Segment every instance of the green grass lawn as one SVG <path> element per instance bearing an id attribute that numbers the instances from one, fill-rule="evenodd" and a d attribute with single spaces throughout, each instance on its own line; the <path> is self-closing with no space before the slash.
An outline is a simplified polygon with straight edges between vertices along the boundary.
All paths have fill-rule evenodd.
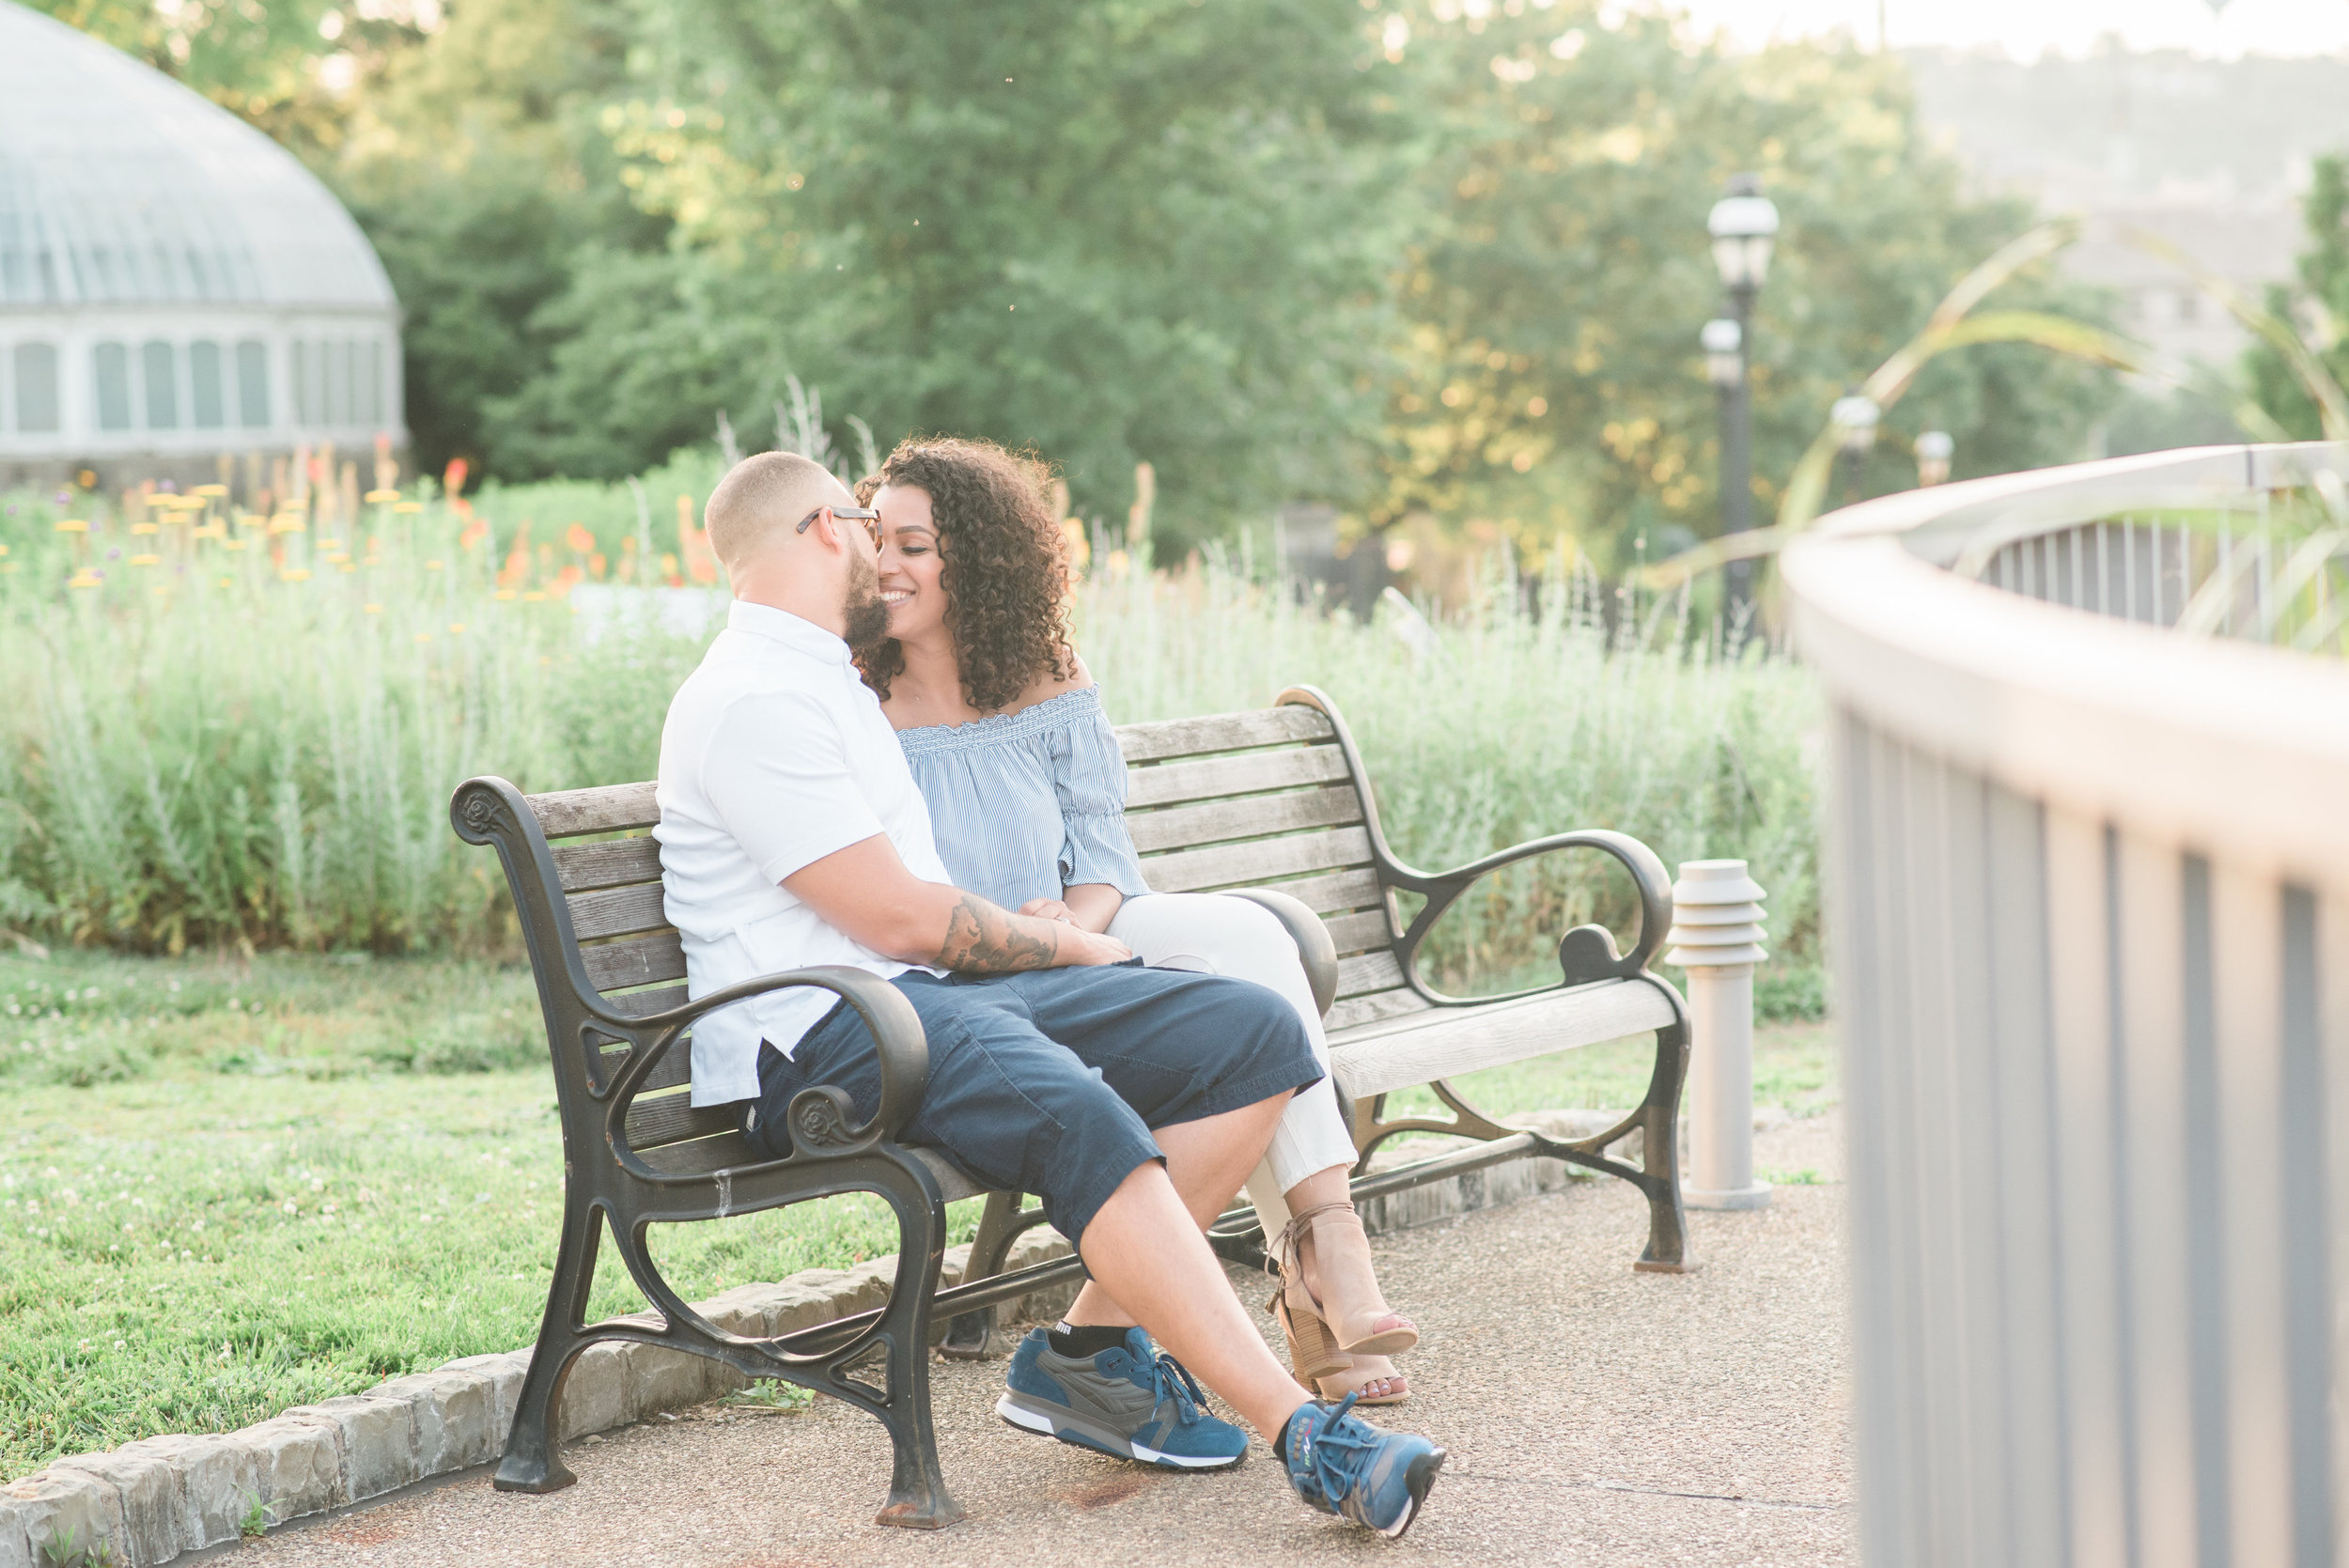
<path id="1" fill-rule="evenodd" d="M 0 1482 L 28 1473 L 49 1459 L 164 1432 L 223 1430 L 459 1356 L 518 1347 L 534 1337 L 552 1267 L 561 1199 L 560 1142 L 535 998 L 526 970 L 448 963 L 280 956 L 144 960 L 69 953 L 0 958 Z M 688 1298 L 814 1266 L 846 1266 L 894 1248 L 894 1227 L 879 1200 L 848 1199 L 657 1234 L 655 1252 Z M 1463 1087 L 1494 1111 L 1634 1103 L 1647 1080 L 1638 1042 L 1475 1075 Z M 1764 1030 L 1756 1072 L 1762 1098 L 1808 1110 L 1834 1097 L 1828 1030 L 1815 1022 Z M 627 1312 L 644 1304 L 606 1250 L 594 1311 Z M 976 1203 L 957 1206 L 957 1239 L 975 1225 Z"/>

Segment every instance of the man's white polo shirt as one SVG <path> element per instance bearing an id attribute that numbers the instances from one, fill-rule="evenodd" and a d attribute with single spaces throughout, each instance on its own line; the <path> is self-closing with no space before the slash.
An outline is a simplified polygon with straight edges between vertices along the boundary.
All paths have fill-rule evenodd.
<path id="1" fill-rule="evenodd" d="M 695 998 L 763 974 L 822 964 L 853 965 L 886 980 L 915 968 L 857 943 L 778 884 L 832 852 L 885 832 L 913 877 L 941 883 L 952 881 L 936 851 L 926 806 L 888 722 L 839 637 L 785 611 L 737 599 L 726 626 L 671 704 L 662 734 L 657 794 L 665 911 L 682 937 L 691 994 Z M 757 1096 L 756 1049 L 763 1037 L 786 1055 L 838 999 L 830 991 L 796 986 L 721 1010 L 698 1022 L 692 1033 L 692 1103 L 705 1106 Z"/>

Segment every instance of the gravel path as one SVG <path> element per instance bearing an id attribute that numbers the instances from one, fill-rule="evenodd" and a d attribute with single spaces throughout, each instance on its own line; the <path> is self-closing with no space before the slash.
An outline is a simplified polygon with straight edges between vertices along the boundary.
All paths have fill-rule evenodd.
<path id="1" fill-rule="evenodd" d="M 479 1470 L 203 1557 L 260 1568 L 379 1563 L 478 1568 L 594 1563 L 715 1568 L 863 1568 L 867 1565 L 1174 1564 L 1347 1560 L 1843 1567 L 1856 1562 L 1847 1443 L 1841 1126 L 1833 1114 L 1762 1135 L 1757 1162 L 1767 1170 L 1817 1172 L 1825 1185 L 1782 1188 L 1764 1212 L 1691 1215 L 1702 1270 L 1681 1277 L 1633 1274 L 1627 1265 L 1645 1229 L 1641 1203 L 1620 1183 L 1596 1184 L 1379 1240 L 1391 1297 L 1420 1321 L 1427 1340 L 1407 1363 L 1422 1392 L 1385 1419 L 1438 1436 L 1452 1456 L 1423 1515 L 1402 1544 L 1388 1545 L 1299 1506 L 1262 1451 L 1233 1472 L 1197 1477 L 1144 1470 L 1014 1432 L 990 1413 L 1003 1364 L 936 1363 L 935 1393 L 947 1478 L 972 1516 L 942 1533 L 901 1532 L 869 1525 L 887 1485 L 888 1448 L 878 1422 L 828 1401 L 795 1416 L 706 1409 L 587 1440 L 567 1455 L 581 1483 L 547 1498 L 498 1495 Z M 1262 1283 L 1236 1274 L 1246 1298 L 1261 1302 Z"/>

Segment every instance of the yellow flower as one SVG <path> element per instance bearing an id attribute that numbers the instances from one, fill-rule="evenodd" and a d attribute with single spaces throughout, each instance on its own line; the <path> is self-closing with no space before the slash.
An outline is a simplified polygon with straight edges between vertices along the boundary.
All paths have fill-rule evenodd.
<path id="1" fill-rule="evenodd" d="M 129 531 L 132 536 L 150 536 L 159 533 L 159 526 L 156 522 L 143 520 L 131 523 Z"/>
<path id="2" fill-rule="evenodd" d="M 245 550 L 248 542 L 241 540 L 230 540 L 223 538 L 223 550 L 234 551 Z"/>
<path id="3" fill-rule="evenodd" d="M 363 613 L 369 614 L 380 614 L 383 613 L 383 605 L 375 603 L 370 603 L 363 606 Z"/>
<path id="4" fill-rule="evenodd" d="M 510 601 L 516 599 L 518 596 L 515 589 L 498 589 L 493 596 L 496 600 L 503 601 Z"/>
<path id="5" fill-rule="evenodd" d="M 68 584 L 69 588 L 81 589 L 94 588 L 100 586 L 102 581 L 97 574 L 86 568 L 74 573 L 69 580 Z"/>
<path id="6" fill-rule="evenodd" d="M 64 520 L 55 524 L 54 531 L 60 533 L 86 534 L 89 532 L 89 523 L 83 520 Z"/>
<path id="7" fill-rule="evenodd" d="M 548 596 L 545 592 L 533 590 L 524 593 L 521 596 L 524 602 L 541 602 L 547 599 Z"/>
<path id="8" fill-rule="evenodd" d="M 397 502 L 400 498 L 400 492 L 395 489 L 376 489 L 366 492 L 363 498 L 366 503 L 372 505 Z"/>
<path id="9" fill-rule="evenodd" d="M 0 557 L 4 557 L 9 553 L 9 546 L 5 543 L 0 543 Z"/>
<path id="10" fill-rule="evenodd" d="M 6 575 L 12 574 L 20 570 L 20 564 L 12 562 L 8 562 L 0 565 L 0 575 Z"/>
<path id="11" fill-rule="evenodd" d="M 265 526 L 269 520 L 258 514 L 251 513 L 241 513 L 237 517 L 238 525 L 241 528 L 254 529 Z"/>
<path id="12" fill-rule="evenodd" d="M 269 526 L 271 534 L 275 535 L 303 533 L 306 531 L 306 522 L 298 515 L 282 515 L 272 520 Z"/>
<path id="13" fill-rule="evenodd" d="M 159 584 L 150 591 L 157 597 L 166 597 L 170 591 L 168 585 Z"/>
<path id="14" fill-rule="evenodd" d="M 466 623 L 449 623 L 448 631 L 453 634 L 463 634 L 467 629 Z"/>
<path id="15" fill-rule="evenodd" d="M 341 541 L 334 538 L 322 538 L 316 543 L 316 548 L 324 551 L 335 551 L 343 549 Z"/>
<path id="16" fill-rule="evenodd" d="M 428 559 L 424 564 L 427 570 L 443 570 L 443 563 L 438 559 Z"/>
<path id="17" fill-rule="evenodd" d="M 423 509 L 421 503 L 410 501 L 397 503 L 392 509 L 396 514 L 410 514 L 418 513 Z"/>
<path id="18" fill-rule="evenodd" d="M 150 567 L 160 564 L 160 556 L 154 553 L 140 553 L 128 557 L 128 564 L 134 567 Z"/>
<path id="19" fill-rule="evenodd" d="M 357 567 L 346 560 L 339 567 L 340 571 L 347 574 L 357 572 Z"/>
<path id="20" fill-rule="evenodd" d="M 415 641 L 420 644 L 428 643 L 433 640 L 433 634 L 428 631 L 415 634 Z"/>
<path id="21" fill-rule="evenodd" d="M 217 585 L 224 588 L 233 586 L 235 580 L 231 577 L 224 575 L 217 580 Z"/>
<path id="22" fill-rule="evenodd" d="M 291 583 L 308 580 L 311 574 L 308 569 L 301 567 L 291 567 L 280 572 L 281 581 Z"/>
<path id="23" fill-rule="evenodd" d="M 228 492 L 226 486 L 215 483 L 193 487 L 189 493 L 192 497 L 225 497 Z"/>

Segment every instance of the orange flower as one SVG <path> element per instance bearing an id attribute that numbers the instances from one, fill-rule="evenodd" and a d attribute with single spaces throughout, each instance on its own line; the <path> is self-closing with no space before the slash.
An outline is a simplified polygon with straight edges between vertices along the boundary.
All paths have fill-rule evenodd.
<path id="1" fill-rule="evenodd" d="M 469 471 L 469 463 L 464 458 L 452 458 L 446 466 L 443 478 L 443 494 L 454 499 L 461 494 Z"/>
<path id="2" fill-rule="evenodd" d="M 470 551 L 490 534 L 490 526 L 486 520 L 475 515 L 460 533 L 459 541 L 459 548 Z"/>
<path id="3" fill-rule="evenodd" d="M 568 549 L 581 555 L 586 555 L 594 551 L 596 545 L 595 536 L 579 523 L 574 521 L 568 529 L 565 541 Z"/>
<path id="4" fill-rule="evenodd" d="M 565 566 L 556 576 L 551 586 L 551 594 L 556 598 L 565 597 L 584 576 L 577 566 Z"/>

